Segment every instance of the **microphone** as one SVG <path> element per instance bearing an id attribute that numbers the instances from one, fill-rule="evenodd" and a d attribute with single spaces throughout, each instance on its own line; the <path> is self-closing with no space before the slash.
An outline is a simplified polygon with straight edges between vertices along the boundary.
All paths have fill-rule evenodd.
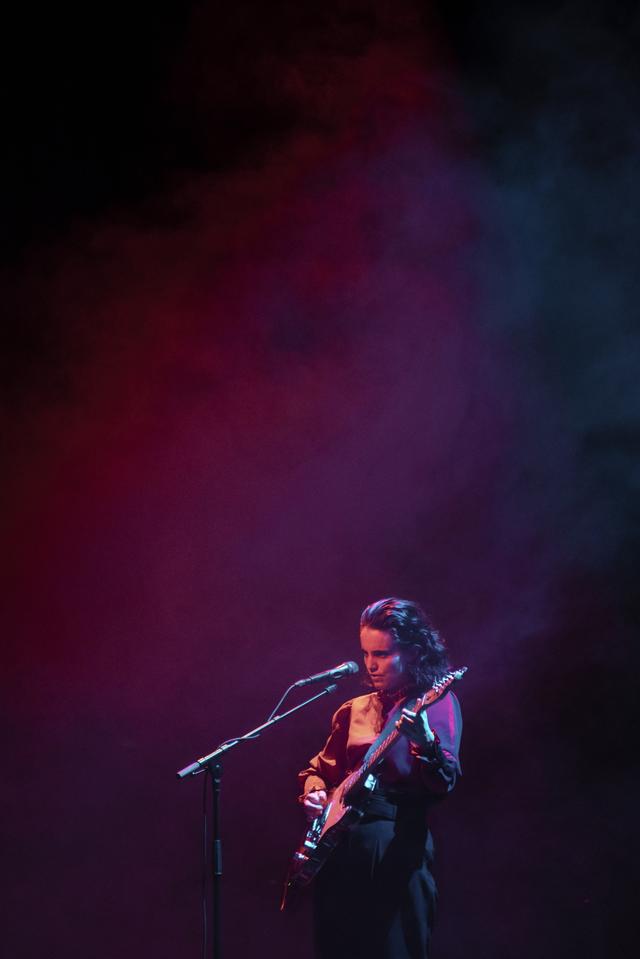
<path id="1" fill-rule="evenodd" d="M 359 667 L 357 663 L 352 661 L 348 661 L 334 668 L 315 674 L 303 679 L 301 679 L 294 683 L 294 687 L 300 687 L 319 682 L 338 679 L 351 674 L 355 674 L 359 672 Z"/>

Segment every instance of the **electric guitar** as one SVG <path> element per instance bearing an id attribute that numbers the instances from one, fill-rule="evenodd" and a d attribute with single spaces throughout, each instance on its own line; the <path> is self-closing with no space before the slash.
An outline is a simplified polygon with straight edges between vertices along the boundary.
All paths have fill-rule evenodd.
<path id="1" fill-rule="evenodd" d="M 379 765 L 402 734 L 394 727 L 388 734 L 365 758 L 361 766 L 344 779 L 333 791 L 321 814 L 313 820 L 303 840 L 292 859 L 286 881 L 281 906 L 282 910 L 285 906 L 287 894 L 291 889 L 308 885 L 313 879 L 339 843 L 349 826 L 358 821 L 366 810 L 367 801 L 378 781 L 372 771 Z M 414 710 L 417 715 L 442 697 L 467 671 L 467 666 L 448 672 L 427 691 L 415 704 Z"/>

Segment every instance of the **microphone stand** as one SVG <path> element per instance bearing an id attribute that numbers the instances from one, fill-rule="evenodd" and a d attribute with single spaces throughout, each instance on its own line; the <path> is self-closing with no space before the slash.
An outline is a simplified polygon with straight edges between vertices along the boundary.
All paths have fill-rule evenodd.
<path id="1" fill-rule="evenodd" d="M 203 773 L 210 775 L 212 783 L 212 917 L 213 924 L 212 949 L 212 959 L 221 959 L 222 951 L 220 917 L 221 913 L 222 843 L 220 827 L 220 801 L 222 778 L 222 767 L 221 756 L 239 744 L 259 737 L 262 732 L 303 708 L 324 696 L 334 692 L 337 688 L 337 684 L 331 684 L 317 694 L 279 715 L 274 716 L 261 725 L 239 737 L 225 741 L 209 753 L 177 772 L 177 778 L 181 780 Z"/>

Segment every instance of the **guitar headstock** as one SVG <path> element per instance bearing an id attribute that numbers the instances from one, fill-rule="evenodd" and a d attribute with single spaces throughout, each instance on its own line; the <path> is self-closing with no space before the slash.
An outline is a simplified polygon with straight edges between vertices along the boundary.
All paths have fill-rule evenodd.
<path id="1" fill-rule="evenodd" d="M 446 672 L 427 692 L 416 704 L 415 708 L 416 712 L 431 705 L 444 696 L 454 683 L 462 679 L 468 668 L 466 666 Z"/>

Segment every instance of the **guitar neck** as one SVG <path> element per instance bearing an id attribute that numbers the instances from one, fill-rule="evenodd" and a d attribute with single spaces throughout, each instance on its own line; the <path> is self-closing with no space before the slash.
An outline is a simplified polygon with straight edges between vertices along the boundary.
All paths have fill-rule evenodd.
<path id="1" fill-rule="evenodd" d="M 367 777 L 370 773 L 385 757 L 401 736 L 397 730 L 393 729 L 361 766 L 359 769 L 354 772 L 347 782 L 349 783 L 348 790 L 362 786 Z"/>
<path id="2" fill-rule="evenodd" d="M 351 774 L 344 782 L 344 795 L 356 790 L 363 786 L 367 777 L 375 767 L 379 765 L 401 736 L 397 729 L 393 728 L 385 738 L 367 758 L 360 767 Z M 440 680 L 432 686 L 430 690 L 416 702 L 414 709 L 417 714 L 444 696 L 455 682 L 462 678 L 468 667 L 463 667 L 448 673 Z"/>

